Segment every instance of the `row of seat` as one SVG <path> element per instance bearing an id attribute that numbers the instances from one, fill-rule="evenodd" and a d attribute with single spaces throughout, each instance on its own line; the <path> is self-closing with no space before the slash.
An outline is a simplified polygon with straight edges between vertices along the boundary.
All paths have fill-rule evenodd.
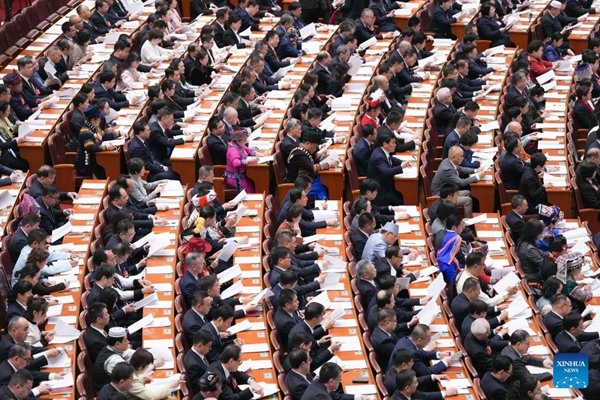
<path id="1" fill-rule="evenodd" d="M 25 8 L 8 22 L 0 26 L 0 66 L 3 67 L 9 62 L 34 39 L 49 28 L 53 23 L 65 15 L 79 4 L 82 0 L 36 0 L 32 5 Z"/>

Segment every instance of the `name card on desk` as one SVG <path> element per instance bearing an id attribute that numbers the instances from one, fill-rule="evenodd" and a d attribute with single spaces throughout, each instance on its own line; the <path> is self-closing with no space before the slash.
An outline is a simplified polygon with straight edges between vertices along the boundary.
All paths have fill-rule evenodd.
<path id="1" fill-rule="evenodd" d="M 364 395 L 377 394 L 377 392 L 376 385 L 370 385 L 366 384 L 368 385 L 347 385 L 343 388 L 347 395 L 348 394 L 355 395 Z"/>
<path id="2" fill-rule="evenodd" d="M 267 343 L 257 343 L 251 344 L 247 343 L 249 344 L 243 344 L 242 347 L 241 352 L 244 353 L 253 353 L 268 352 L 269 350 L 269 344 Z"/>
<path id="3" fill-rule="evenodd" d="M 180 158 L 189 159 L 194 158 L 195 152 L 196 154 L 196 149 L 194 148 L 186 148 L 176 147 L 175 149 L 174 147 L 172 154 L 171 153 L 171 158 Z"/>

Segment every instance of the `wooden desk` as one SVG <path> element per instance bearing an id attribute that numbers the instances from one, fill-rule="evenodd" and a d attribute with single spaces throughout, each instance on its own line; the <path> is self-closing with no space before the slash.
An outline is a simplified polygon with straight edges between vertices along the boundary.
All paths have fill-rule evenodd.
<path id="1" fill-rule="evenodd" d="M 50 317 L 46 330 L 52 330 L 57 319 L 61 318 L 70 325 L 77 327 L 81 308 L 81 294 L 83 293 L 84 279 L 87 270 L 86 263 L 90 255 L 89 247 L 93 239 L 94 229 L 98 222 L 98 214 L 102 206 L 101 201 L 106 192 L 107 181 L 99 180 L 84 180 L 78 193 L 80 201 L 87 204 L 73 204 L 73 215 L 70 219 L 71 225 L 86 231 L 82 233 L 72 232 L 64 237 L 61 247 L 78 256 L 79 260 L 79 268 L 78 275 L 74 275 L 69 280 L 78 284 L 73 284 L 65 291 L 58 293 L 54 293 L 52 297 L 72 296 L 74 302 L 62 304 L 62 310 L 57 317 Z M 75 382 L 76 364 L 76 343 L 75 341 L 64 344 L 50 345 L 48 347 L 62 347 L 71 359 L 71 368 L 44 368 L 44 372 L 65 372 L 72 373 Z M 75 388 L 71 387 L 71 392 L 59 394 L 48 394 L 40 397 L 47 398 L 75 398 Z M 61 281 L 68 277 L 63 274 L 52 277 L 51 281 Z M 80 220 L 76 217 L 82 213 L 84 217 L 90 214 L 94 216 L 90 219 L 84 218 Z"/>
<path id="2" fill-rule="evenodd" d="M 332 301 L 332 305 L 337 304 L 335 307 L 341 307 L 345 309 L 345 313 L 341 319 L 354 322 L 354 326 L 346 327 L 336 327 L 334 322 L 334 326 L 328 330 L 335 342 L 335 337 L 359 336 L 361 345 L 361 351 L 339 351 L 334 354 L 343 361 L 348 360 L 363 360 L 366 368 L 343 370 L 342 375 L 342 385 L 346 391 L 349 386 L 354 386 L 353 379 L 358 378 L 368 379 L 365 384 L 375 385 L 375 378 L 368 359 L 368 354 L 359 329 L 357 311 L 353 304 L 352 294 L 353 292 L 350 285 L 351 276 L 348 273 L 344 274 L 340 274 L 339 282 L 344 284 L 344 290 L 339 291 L 331 290 L 327 291 L 329 299 Z M 343 220 L 342 201 L 336 201 L 337 208 L 340 212 L 338 214 L 339 224 L 339 228 L 325 228 L 317 230 L 317 234 L 322 234 L 327 235 L 324 241 L 319 240 L 319 244 L 325 247 L 338 249 L 339 256 L 335 255 L 333 256 L 345 260 L 345 256 L 343 234 Z M 383 398 L 379 392 L 377 398 Z M 329 200 L 328 205 L 333 202 Z M 328 206 L 328 210 L 333 208 Z"/>

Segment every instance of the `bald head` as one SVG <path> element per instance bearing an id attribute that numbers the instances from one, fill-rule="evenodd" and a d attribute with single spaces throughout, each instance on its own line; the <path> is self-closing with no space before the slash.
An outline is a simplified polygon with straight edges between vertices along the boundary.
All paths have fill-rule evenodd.
<path id="1" fill-rule="evenodd" d="M 488 321 L 484 318 L 479 318 L 474 320 L 471 326 L 471 332 L 477 339 L 482 341 L 488 339 L 490 332 L 490 326 Z"/>
<path id="2" fill-rule="evenodd" d="M 505 135 L 506 133 L 510 133 L 520 136 L 518 137 L 522 136 L 523 132 L 522 126 L 519 122 L 513 121 L 509 123 L 508 123 L 505 129 Z"/>
<path id="3" fill-rule="evenodd" d="M 382 88 L 386 86 L 389 82 L 387 77 L 383 75 L 378 75 L 374 77 L 373 81 L 375 85 L 379 88 Z"/>
<path id="4" fill-rule="evenodd" d="M 437 93 L 436 96 L 437 101 L 445 105 L 449 105 L 452 101 L 452 97 L 450 89 L 443 87 L 445 88 L 440 88 Z"/>
<path id="5" fill-rule="evenodd" d="M 463 149 L 459 146 L 452 146 L 449 150 L 448 154 L 448 158 L 455 166 L 459 166 L 462 163 L 464 154 Z"/>

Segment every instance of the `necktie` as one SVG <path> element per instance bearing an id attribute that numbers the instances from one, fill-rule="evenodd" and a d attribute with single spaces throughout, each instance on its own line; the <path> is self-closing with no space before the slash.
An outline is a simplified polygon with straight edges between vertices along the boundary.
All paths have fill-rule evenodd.
<path id="1" fill-rule="evenodd" d="M 235 392 L 236 391 L 238 387 L 236 379 L 230 374 L 228 378 L 228 380 L 231 386 L 233 391 Z"/>
<path id="2" fill-rule="evenodd" d="M 32 90 L 35 94 L 37 97 L 40 93 L 39 90 L 33 84 L 31 80 L 29 79 L 27 80 L 26 80 L 28 84 Z"/>
<path id="3" fill-rule="evenodd" d="M 389 166 L 392 166 L 393 165 L 392 160 L 392 156 L 390 155 L 389 154 L 388 161 Z"/>
<path id="4" fill-rule="evenodd" d="M 9 148 L 8 150 L 11 155 L 16 158 L 17 158 L 16 154 L 13 149 Z M 2 137 L 0 135 L 0 142 L 6 142 L 6 140 Z"/>

